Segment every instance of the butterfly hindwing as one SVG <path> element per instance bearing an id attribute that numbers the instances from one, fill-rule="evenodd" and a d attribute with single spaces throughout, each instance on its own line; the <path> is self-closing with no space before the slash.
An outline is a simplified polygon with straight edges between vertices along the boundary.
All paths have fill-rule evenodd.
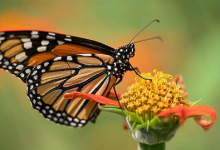
<path id="1" fill-rule="evenodd" d="M 85 125 L 89 119 L 96 117 L 97 109 L 97 103 L 93 101 L 88 100 L 79 98 L 73 99 L 64 99 L 63 95 L 74 91 L 78 91 L 84 93 L 88 93 L 100 95 L 106 95 L 109 91 L 114 83 L 116 82 L 116 78 L 107 74 L 106 63 L 102 60 L 100 55 L 84 54 L 77 54 L 79 55 L 66 56 L 58 57 L 40 64 L 33 69 L 27 79 L 28 95 L 34 108 L 36 109 L 41 113 L 47 118 L 57 123 L 64 124 L 75 127 L 81 127 Z M 105 57 L 111 57 L 106 55 Z M 102 58 L 104 57 L 102 54 Z"/>

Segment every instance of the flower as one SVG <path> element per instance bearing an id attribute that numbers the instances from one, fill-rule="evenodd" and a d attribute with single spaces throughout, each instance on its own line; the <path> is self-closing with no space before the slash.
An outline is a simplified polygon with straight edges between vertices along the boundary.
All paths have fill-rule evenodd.
<path id="1" fill-rule="evenodd" d="M 177 85 L 175 81 L 170 82 L 169 83 L 167 79 L 172 78 L 172 76 L 168 74 L 165 74 L 156 70 L 154 70 L 154 75 L 153 77 L 151 73 L 142 73 L 141 76 L 145 78 L 151 79 L 153 80 L 148 80 L 142 79 L 138 77 L 135 78 L 136 82 L 130 86 L 128 87 L 127 92 L 122 95 L 122 99 L 120 101 L 122 108 L 128 111 L 133 112 L 139 115 L 144 120 L 150 116 L 152 118 L 162 111 L 166 110 L 172 107 L 179 106 L 187 106 L 189 105 L 189 101 L 187 101 L 185 96 L 184 96 L 183 92 L 180 88 L 180 85 Z"/>
<path id="2" fill-rule="evenodd" d="M 175 134 L 178 129 L 185 120 L 190 117 L 193 117 L 197 123 L 203 127 L 203 129 L 208 130 L 214 123 L 216 119 L 216 114 L 215 110 L 211 107 L 202 105 L 196 105 L 200 100 L 195 102 L 191 102 L 186 99 L 188 95 L 185 90 L 185 86 L 182 79 L 180 75 L 173 78 L 172 75 L 166 74 L 160 71 L 154 70 L 154 76 L 150 73 L 142 73 L 141 75 L 143 78 L 137 77 L 135 79 L 135 83 L 127 88 L 127 92 L 121 95 L 117 95 L 120 97 L 120 106 L 117 101 L 101 96 L 76 92 L 65 94 L 65 98 L 70 98 L 79 97 L 97 101 L 99 103 L 112 106 L 98 106 L 101 110 L 118 114 L 124 117 L 127 128 L 129 129 L 132 137 L 139 142 L 139 149 L 147 149 L 150 147 L 153 149 L 165 149 L 165 142 L 169 141 Z M 208 116 L 212 119 L 209 121 L 205 120 L 204 116 Z M 114 98 L 115 97 L 114 93 L 110 92 L 110 97 Z M 142 78 L 150 79 L 148 80 Z"/>

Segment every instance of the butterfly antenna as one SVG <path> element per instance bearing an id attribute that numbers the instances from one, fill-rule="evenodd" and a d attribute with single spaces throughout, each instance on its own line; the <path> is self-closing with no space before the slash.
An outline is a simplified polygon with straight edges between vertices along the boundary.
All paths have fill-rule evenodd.
<path id="1" fill-rule="evenodd" d="M 133 37 L 129 43 L 130 44 L 142 31 L 154 22 L 157 21 L 159 24 L 159 20 L 157 19 L 156 19 L 152 21 L 148 24 L 141 30 Z"/>
<path id="2" fill-rule="evenodd" d="M 137 43 L 145 41 L 153 40 L 157 39 L 161 41 L 162 43 L 163 41 L 163 39 L 161 37 L 157 36 L 155 37 L 154 37 L 146 39 L 141 40 L 134 42 L 133 41 L 133 45 L 135 43 Z"/>

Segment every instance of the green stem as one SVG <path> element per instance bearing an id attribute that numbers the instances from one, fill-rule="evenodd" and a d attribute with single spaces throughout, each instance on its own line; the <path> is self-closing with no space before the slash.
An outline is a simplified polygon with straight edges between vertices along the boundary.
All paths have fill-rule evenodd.
<path id="1" fill-rule="evenodd" d="M 165 143 L 161 143 L 153 145 L 149 145 L 141 143 L 138 143 L 138 150 L 165 150 Z"/>
<path id="2" fill-rule="evenodd" d="M 115 113 L 124 117 L 127 117 L 127 114 L 121 109 L 117 107 L 105 106 L 99 106 L 99 109 L 103 111 L 108 112 Z"/>

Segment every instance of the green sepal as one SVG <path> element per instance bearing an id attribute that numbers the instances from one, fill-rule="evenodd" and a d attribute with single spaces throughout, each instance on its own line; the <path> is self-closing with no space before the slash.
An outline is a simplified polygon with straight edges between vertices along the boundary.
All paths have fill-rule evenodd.
<path id="1" fill-rule="evenodd" d="M 132 112 L 127 112 L 129 111 L 126 112 L 129 118 L 130 123 L 131 122 L 135 122 L 141 124 L 145 122 L 136 114 Z"/>
<path id="2" fill-rule="evenodd" d="M 172 122 L 170 117 L 165 118 L 155 117 L 150 121 L 150 122 L 149 126 L 153 129 L 158 132 L 165 133 L 170 129 L 172 125 L 171 126 Z"/>
<path id="3" fill-rule="evenodd" d="M 194 102 L 193 102 L 189 105 L 190 107 L 193 106 L 197 105 L 201 100 L 200 98 L 199 100 L 198 100 Z"/>
<path id="4" fill-rule="evenodd" d="M 108 112 L 114 113 L 122 116 L 126 118 L 127 116 L 126 112 L 120 108 L 119 107 L 105 106 L 99 106 L 99 109 L 103 111 Z"/>
<path id="5" fill-rule="evenodd" d="M 147 124 L 145 123 L 141 124 L 137 124 L 133 127 L 132 125 L 132 132 L 136 132 L 135 131 L 140 129 L 147 128 Z"/>

